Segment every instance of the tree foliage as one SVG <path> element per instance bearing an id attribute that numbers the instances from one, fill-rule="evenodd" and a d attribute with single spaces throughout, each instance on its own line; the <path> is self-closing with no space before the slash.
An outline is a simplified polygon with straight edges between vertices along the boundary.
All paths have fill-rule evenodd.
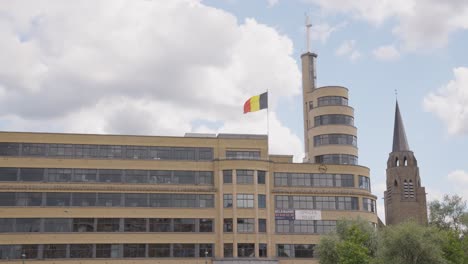
<path id="1" fill-rule="evenodd" d="M 429 223 L 436 226 L 441 229 L 448 230 L 452 230 L 458 233 L 466 233 L 467 231 L 468 223 L 467 202 L 463 200 L 463 198 L 457 195 L 450 196 L 446 194 L 441 202 L 437 200 L 433 201 L 429 204 Z"/>

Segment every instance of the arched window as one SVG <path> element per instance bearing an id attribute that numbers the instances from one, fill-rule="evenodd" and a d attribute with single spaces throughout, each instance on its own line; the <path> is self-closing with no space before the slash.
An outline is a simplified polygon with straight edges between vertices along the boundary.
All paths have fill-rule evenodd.
<path id="1" fill-rule="evenodd" d="M 397 166 L 399 166 L 399 161 L 398 157 L 396 157 L 395 164 Z"/>
<path id="2" fill-rule="evenodd" d="M 407 166 L 407 159 L 405 155 L 404 157 L 403 166 Z"/>
<path id="3" fill-rule="evenodd" d="M 406 179 L 405 178 L 403 188 L 403 192 L 404 198 L 408 198 L 409 196 L 409 185 Z"/>
<path id="4" fill-rule="evenodd" d="M 394 186 L 397 187 L 398 185 L 397 180 L 394 181 Z"/>

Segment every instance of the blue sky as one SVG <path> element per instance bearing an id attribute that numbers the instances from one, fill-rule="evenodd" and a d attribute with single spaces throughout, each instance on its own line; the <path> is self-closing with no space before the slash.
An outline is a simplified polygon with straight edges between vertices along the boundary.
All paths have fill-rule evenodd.
<path id="1" fill-rule="evenodd" d="M 342 0 L 211 0 L 137 1 L 115 0 L 83 1 L 64 5 L 61 1 L 45 0 L 35 2 L 21 1 L 0 3 L 0 68 L 0 130 L 161 135 L 182 135 L 186 132 L 266 133 L 266 115 L 265 111 L 241 115 L 243 102 L 249 97 L 269 89 L 272 101 L 270 107 L 270 137 L 272 153 L 294 154 L 297 162 L 303 155 L 302 115 L 299 58 L 305 49 L 304 14 L 308 12 L 312 25 L 311 50 L 318 54 L 318 85 L 340 85 L 350 89 L 350 103 L 355 109 L 355 123 L 358 129 L 359 163 L 370 168 L 374 192 L 379 198 L 381 214 L 387 156 L 391 152 L 396 89 L 410 147 L 418 159 L 422 181 L 431 200 L 454 192 L 468 198 L 468 163 L 466 157 L 468 142 L 468 3 L 464 1 L 406 0 L 385 1 L 363 0 L 350 1 Z"/>

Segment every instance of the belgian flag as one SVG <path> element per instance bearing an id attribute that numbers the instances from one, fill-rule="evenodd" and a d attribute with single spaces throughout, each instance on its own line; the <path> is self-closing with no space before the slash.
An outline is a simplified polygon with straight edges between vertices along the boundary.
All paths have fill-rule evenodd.
<path id="1" fill-rule="evenodd" d="M 266 92 L 259 95 L 254 96 L 250 98 L 245 102 L 244 107 L 244 114 L 247 113 L 261 110 L 262 109 L 266 109 L 268 106 L 268 93 Z"/>

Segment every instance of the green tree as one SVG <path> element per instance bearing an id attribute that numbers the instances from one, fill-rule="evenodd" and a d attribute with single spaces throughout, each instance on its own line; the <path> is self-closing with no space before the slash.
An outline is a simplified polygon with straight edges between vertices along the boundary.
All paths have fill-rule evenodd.
<path id="1" fill-rule="evenodd" d="M 330 234 L 326 236 L 322 237 L 317 249 L 320 256 L 320 264 L 370 264 L 377 250 L 377 239 L 375 229 L 366 221 L 359 219 L 358 220 L 348 221 L 338 221 L 336 232 Z"/>
<path id="2" fill-rule="evenodd" d="M 453 230 L 457 233 L 467 233 L 468 221 L 467 202 L 463 200 L 463 198 L 457 195 L 449 196 L 450 195 L 445 195 L 442 201 L 437 200 L 430 202 L 429 207 L 429 223 L 441 229 L 448 230 Z"/>

